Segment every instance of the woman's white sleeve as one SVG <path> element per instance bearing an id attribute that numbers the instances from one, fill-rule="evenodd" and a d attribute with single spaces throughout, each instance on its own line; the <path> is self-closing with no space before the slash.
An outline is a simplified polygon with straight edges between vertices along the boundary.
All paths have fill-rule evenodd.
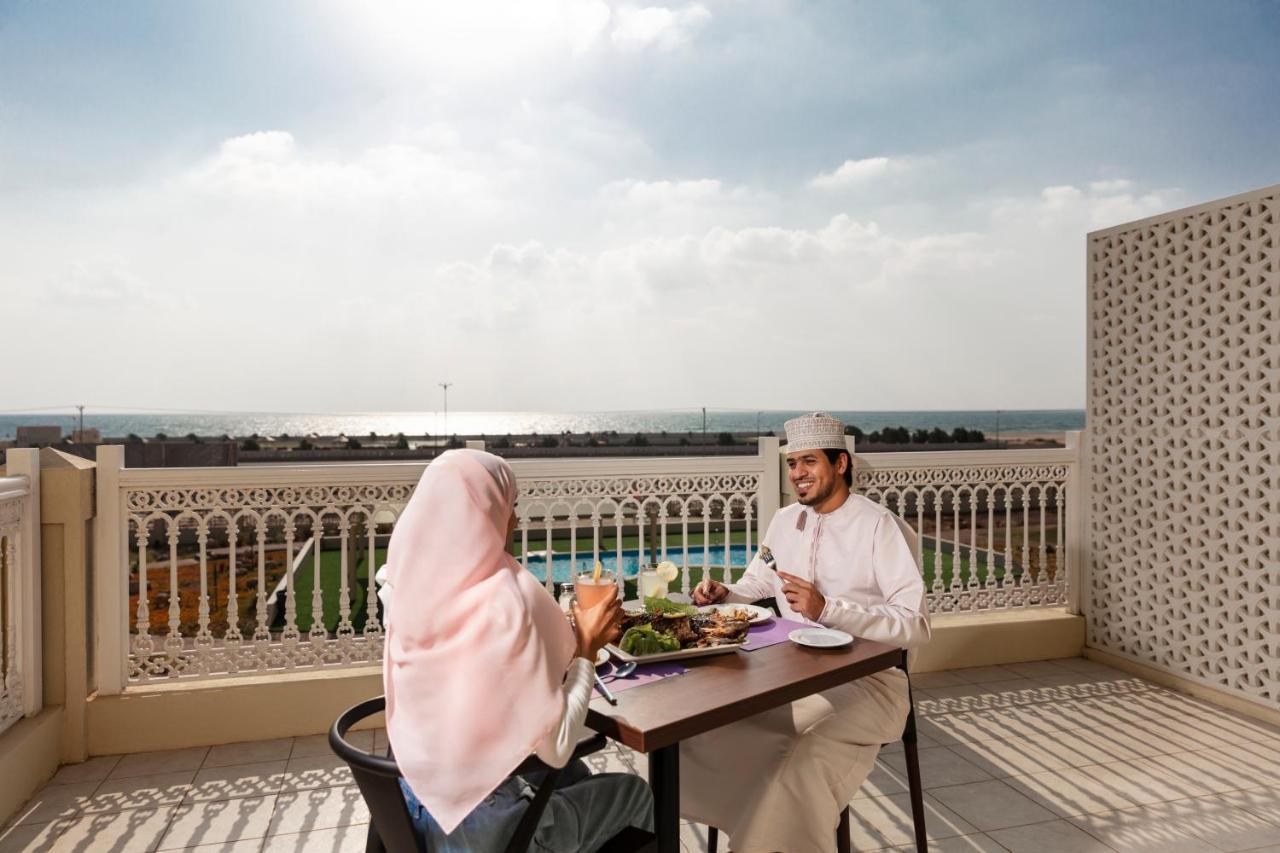
<path id="1" fill-rule="evenodd" d="M 565 713 L 560 722 L 536 748 L 535 753 L 540 760 L 552 767 L 561 768 L 569 761 L 578 742 L 590 734 L 583 724 L 592 695 L 594 670 L 592 662 L 580 657 L 575 657 L 569 668 L 563 687 L 565 695 Z"/>

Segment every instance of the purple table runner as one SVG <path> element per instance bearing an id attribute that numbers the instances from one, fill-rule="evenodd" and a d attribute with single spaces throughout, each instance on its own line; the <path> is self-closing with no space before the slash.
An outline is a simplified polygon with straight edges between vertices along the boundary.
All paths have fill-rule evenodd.
<path id="1" fill-rule="evenodd" d="M 797 622 L 776 617 L 766 622 L 751 626 L 748 631 L 747 643 L 741 648 L 745 651 L 753 651 L 787 641 L 790 633 L 795 630 L 812 626 Z"/>
<path id="2" fill-rule="evenodd" d="M 602 679 L 611 692 L 616 693 L 687 672 L 687 668 L 677 663 L 671 662 L 659 662 L 641 665 L 626 678 L 617 679 L 610 676 L 614 669 L 618 665 L 618 661 L 612 661 L 609 668 L 601 668 L 600 673 Z"/>

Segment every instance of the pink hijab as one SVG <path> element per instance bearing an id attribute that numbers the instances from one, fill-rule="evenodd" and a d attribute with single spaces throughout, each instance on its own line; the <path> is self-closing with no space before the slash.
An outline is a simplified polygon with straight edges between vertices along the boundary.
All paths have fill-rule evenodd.
<path id="1" fill-rule="evenodd" d="M 506 552 L 506 529 L 517 493 L 512 469 L 500 458 L 480 451 L 455 449 L 429 464 L 390 539 L 388 581 L 394 590 L 394 615 L 389 624 L 384 657 L 387 733 L 397 761 L 411 789 L 446 833 L 451 832 L 557 726 L 566 709 L 561 685 L 576 644 L 564 615 L 546 590 Z"/>

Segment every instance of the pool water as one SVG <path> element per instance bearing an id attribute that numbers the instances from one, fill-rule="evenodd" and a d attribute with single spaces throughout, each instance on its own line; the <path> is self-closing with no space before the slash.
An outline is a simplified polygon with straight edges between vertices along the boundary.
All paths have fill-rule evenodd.
<path id="1" fill-rule="evenodd" d="M 595 559 L 589 548 L 585 553 L 579 552 L 573 561 L 568 553 L 554 553 L 551 558 L 553 582 L 571 581 L 576 575 L 593 570 Z M 688 564 L 691 570 L 704 566 L 704 554 L 711 567 L 721 570 L 725 565 L 725 546 L 713 545 L 704 550 L 702 546 L 688 548 Z M 625 578 L 634 578 L 638 573 L 642 563 L 639 549 L 623 549 L 620 569 Z M 527 563 L 528 569 L 541 579 L 546 580 L 547 560 L 544 553 L 531 551 Z M 748 563 L 746 545 L 730 545 L 728 556 L 732 567 L 745 567 Z M 617 572 L 619 565 L 617 550 L 601 550 L 600 561 L 605 571 Z M 666 551 L 666 559 L 683 568 L 686 548 L 669 546 Z M 646 562 L 662 559 L 660 548 L 656 553 L 646 548 Z"/>

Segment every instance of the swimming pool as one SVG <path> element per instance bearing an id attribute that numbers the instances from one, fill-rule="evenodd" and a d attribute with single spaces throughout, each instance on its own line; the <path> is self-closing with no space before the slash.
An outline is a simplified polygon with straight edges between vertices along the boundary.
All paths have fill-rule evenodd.
<path id="1" fill-rule="evenodd" d="M 589 548 L 585 553 L 579 552 L 573 561 L 568 553 L 553 553 L 552 560 L 553 582 L 562 582 L 571 580 L 578 574 L 591 571 L 594 567 L 594 558 Z M 707 561 L 714 568 L 723 568 L 725 564 L 725 549 L 723 545 L 713 545 L 704 550 L 701 545 L 688 548 L 688 564 L 690 569 L 701 568 L 704 563 L 704 552 Z M 641 561 L 639 549 L 623 549 L 621 564 L 624 577 L 631 578 L 638 574 Z M 544 552 L 531 551 L 527 563 L 529 570 L 541 579 L 546 580 L 547 561 Z M 729 552 L 730 565 L 734 567 L 745 567 L 748 563 L 746 545 L 730 545 Z M 600 560 L 605 571 L 618 571 L 618 555 L 616 550 L 601 550 Z M 685 548 L 668 546 L 665 557 L 679 567 L 684 565 Z M 661 550 L 656 553 L 646 548 L 647 560 L 661 559 Z"/>

